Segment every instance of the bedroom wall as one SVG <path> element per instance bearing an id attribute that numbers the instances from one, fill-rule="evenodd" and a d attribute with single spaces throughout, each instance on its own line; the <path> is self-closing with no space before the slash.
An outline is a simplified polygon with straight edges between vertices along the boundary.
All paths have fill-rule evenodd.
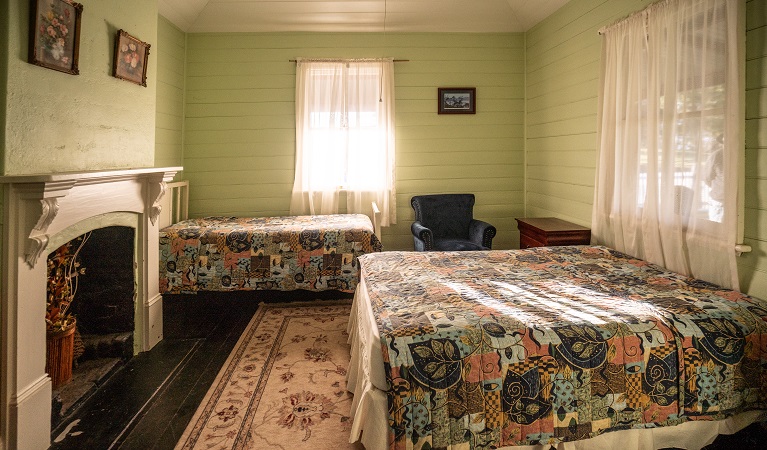
<path id="1" fill-rule="evenodd" d="M 526 35 L 527 67 L 526 97 L 527 101 L 526 158 L 526 213 L 530 216 L 554 216 L 589 227 L 591 220 L 596 159 L 596 116 L 601 42 L 597 32 L 599 28 L 650 4 L 650 0 L 571 0 L 559 10 L 528 31 Z"/>
<path id="2" fill-rule="evenodd" d="M 83 10 L 79 63 L 80 74 L 75 76 L 40 67 L 27 63 L 30 1 L 26 0 L 10 0 L 3 5 L 7 8 L 8 26 L 7 53 L 3 54 L 7 70 L 6 88 L 8 93 L 2 106 L 6 120 L 2 146 L 3 174 L 10 175 L 140 167 L 151 167 L 154 162 L 156 75 L 157 66 L 150 50 L 147 88 L 111 77 L 115 34 L 120 28 L 153 45 L 157 39 L 157 0 L 138 0 L 127 2 L 116 0 L 82 0 Z"/>
<path id="3" fill-rule="evenodd" d="M 5 107 L 7 96 L 7 77 L 9 36 L 9 2 L 0 2 L 0 151 L 4 151 L 4 147 L 6 131 L 6 116 Z M 3 161 L 0 157 L 0 173 L 3 173 Z M 2 193 L 2 187 L 0 187 L 0 194 Z M 0 202 L 2 202 L 2 196 L 0 195 Z"/>
<path id="4" fill-rule="evenodd" d="M 767 119 L 767 3 L 763 0 L 749 0 L 747 4 L 746 26 L 747 30 L 746 39 L 746 168 L 745 179 L 746 187 L 745 242 L 753 247 L 754 251 L 739 259 L 741 289 L 761 298 L 767 299 L 767 195 Z"/>
<path id="5" fill-rule="evenodd" d="M 7 95 L 7 71 L 8 49 L 9 37 L 8 39 L 9 19 L 9 7 L 8 2 L 0 2 L 0 152 L 4 152 L 4 148 L 6 129 L 6 122 L 5 107 Z M 4 193 L 4 186 L 0 184 L 0 236 L 6 221 L 3 211 Z M 0 173 L 3 173 L 3 161 L 0 157 Z M 0 256 L 4 250 L 2 241 L 0 238 Z M 0 320 L 3 320 L 2 316 L 4 313 L 0 310 Z"/>
<path id="6" fill-rule="evenodd" d="M 157 70 L 157 91 L 155 125 L 155 145 L 154 166 L 160 167 L 183 166 L 183 135 L 186 34 L 164 17 L 158 15 L 157 45 L 154 52 L 156 56 Z"/>
<path id="7" fill-rule="evenodd" d="M 359 34 L 268 33 L 264 34 L 187 34 L 186 113 L 184 136 L 184 176 L 191 181 L 190 215 L 287 215 L 294 171 L 295 136 L 294 131 L 295 65 L 287 60 L 305 56 L 330 57 L 365 57 L 388 56 L 411 61 L 395 64 L 397 143 L 397 224 L 382 231 L 385 249 L 413 249 L 409 228 L 414 215 L 408 201 L 415 194 L 451 192 L 474 192 L 478 198 L 474 216 L 492 223 L 499 229 L 494 248 L 516 248 L 518 240 L 514 219 L 523 213 L 524 38 L 522 34 Z M 477 90 L 477 115 L 437 115 L 436 110 L 437 86 L 475 86 Z"/>
<path id="8" fill-rule="evenodd" d="M 557 216 L 585 226 L 590 226 L 596 159 L 596 116 L 601 43 L 597 29 L 651 4 L 649 0 L 571 0 L 565 6 L 526 33 L 527 66 L 526 193 L 526 214 L 533 216 Z M 755 251 L 738 259 L 741 289 L 760 298 L 767 298 L 767 200 L 762 193 L 767 192 L 767 159 L 764 154 L 767 142 L 767 37 L 765 1 L 751 0 L 747 2 L 746 147 L 746 181 L 745 242 L 753 247 Z"/>

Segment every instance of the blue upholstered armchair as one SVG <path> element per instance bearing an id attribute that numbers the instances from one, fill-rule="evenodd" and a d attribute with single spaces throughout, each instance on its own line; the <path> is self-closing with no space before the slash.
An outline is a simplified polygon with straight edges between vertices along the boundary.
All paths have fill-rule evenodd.
<path id="1" fill-rule="evenodd" d="M 444 251 L 487 250 L 491 248 L 492 240 L 496 233 L 496 228 L 485 222 L 473 219 L 473 207 L 475 203 L 475 196 L 471 194 L 437 194 L 414 196 L 411 200 L 411 204 L 415 211 L 415 221 L 411 226 L 416 251 Z"/>

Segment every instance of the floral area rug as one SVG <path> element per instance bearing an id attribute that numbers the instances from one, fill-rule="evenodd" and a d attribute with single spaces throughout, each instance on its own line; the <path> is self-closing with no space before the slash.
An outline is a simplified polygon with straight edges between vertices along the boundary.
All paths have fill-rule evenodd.
<path id="1" fill-rule="evenodd" d="M 310 303 L 262 304 L 227 360 L 177 445 L 175 449 L 284 449 L 288 450 L 361 449 L 360 445 L 348 444 L 351 422 L 349 415 L 352 396 L 346 390 L 345 377 L 350 357 L 346 331 L 351 305 L 350 301 L 319 301 Z"/>

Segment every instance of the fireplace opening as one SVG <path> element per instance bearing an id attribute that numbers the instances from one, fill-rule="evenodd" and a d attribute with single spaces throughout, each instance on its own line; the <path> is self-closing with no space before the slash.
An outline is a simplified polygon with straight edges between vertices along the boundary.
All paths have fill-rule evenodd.
<path id="1" fill-rule="evenodd" d="M 136 284 L 134 264 L 135 254 L 135 228 L 122 226 L 109 226 L 86 233 L 87 238 L 78 255 L 81 272 L 77 277 L 76 292 L 69 310 L 76 319 L 76 333 L 74 343 L 75 358 L 70 381 L 54 389 L 52 404 L 52 428 L 56 426 L 96 391 L 102 383 L 132 357 L 135 322 L 135 308 Z M 70 242 L 78 242 L 81 236 Z M 53 252 L 49 258 L 57 253 Z"/>

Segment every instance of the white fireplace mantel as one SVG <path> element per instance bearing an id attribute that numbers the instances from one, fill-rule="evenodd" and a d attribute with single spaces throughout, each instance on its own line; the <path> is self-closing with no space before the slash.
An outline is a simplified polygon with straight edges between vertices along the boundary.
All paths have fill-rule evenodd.
<path id="1" fill-rule="evenodd" d="M 165 183 L 171 181 L 181 167 L 170 167 L 35 175 L 0 176 L 0 182 L 3 186 L 2 261 L 0 269 L 0 347 L 2 360 L 0 382 L 0 449 L 45 449 L 50 445 L 51 381 L 45 370 L 45 327 L 44 323 L 47 270 L 44 257 L 67 241 L 92 229 L 113 225 L 129 226 L 135 228 L 136 297 L 134 347 L 135 352 L 146 351 L 162 339 L 162 298 L 159 293 L 158 218 L 161 209 L 158 203 L 165 191 Z"/>

